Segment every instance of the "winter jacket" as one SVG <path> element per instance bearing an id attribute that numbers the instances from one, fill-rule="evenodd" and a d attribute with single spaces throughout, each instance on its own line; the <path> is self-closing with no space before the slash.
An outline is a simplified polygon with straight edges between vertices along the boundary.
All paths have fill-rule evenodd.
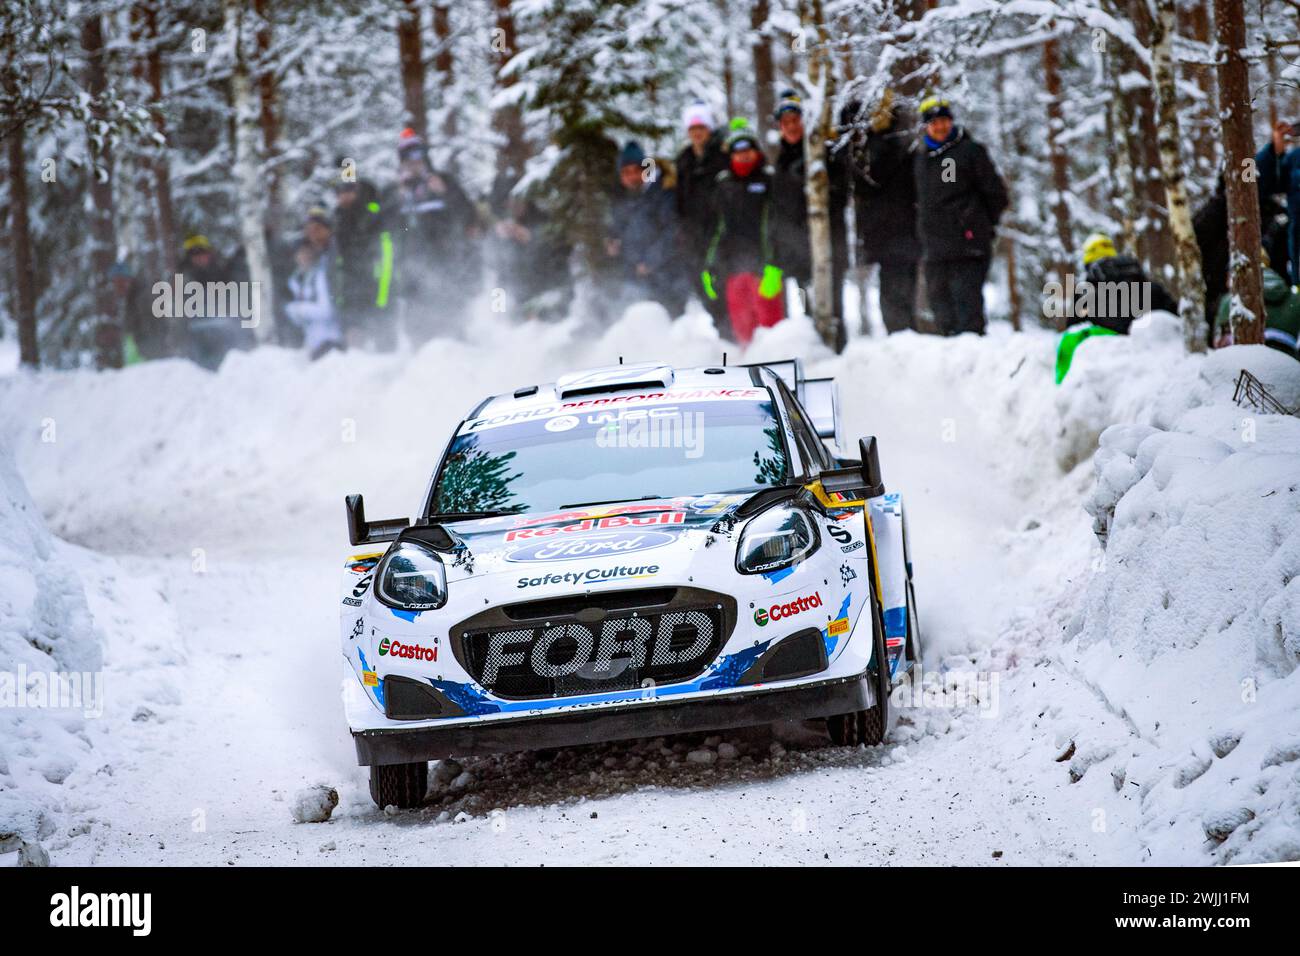
<path id="1" fill-rule="evenodd" d="M 619 242 L 618 260 L 622 263 L 624 278 L 631 281 L 644 281 L 666 275 L 674 265 L 677 252 L 677 219 L 673 192 L 665 188 L 661 180 L 657 178 L 637 192 L 621 190 L 614 200 L 610 211 L 609 236 Z M 637 265 L 643 265 L 649 269 L 650 277 L 638 277 Z M 675 283 L 678 277 L 674 272 L 672 278 Z"/>
<path id="2" fill-rule="evenodd" d="M 811 278 L 812 262 L 806 192 L 806 163 L 803 142 L 789 143 L 783 139 L 774 167 L 775 175 L 773 196 L 774 242 L 777 263 L 789 275 L 802 283 Z M 828 146 L 827 157 L 832 254 L 838 267 L 846 267 L 848 262 L 845 212 L 848 195 L 848 165 L 845 157 Z"/>
<path id="3" fill-rule="evenodd" d="M 1263 295 L 1266 313 L 1265 344 L 1300 359 L 1298 344 L 1300 338 L 1300 293 L 1290 287 L 1278 273 L 1270 268 L 1263 268 Z M 1215 333 L 1216 340 L 1230 342 L 1231 336 L 1230 314 L 1231 310 L 1231 298 L 1224 295 L 1218 311 Z"/>
<path id="4" fill-rule="evenodd" d="M 956 127 L 945 143 L 932 146 L 925 141 L 914 155 L 914 171 L 917 193 L 918 222 L 924 258 L 933 261 L 969 258 L 990 258 L 997 221 L 1010 203 L 1004 183 L 984 147 L 969 137 L 964 128 Z"/>
<path id="5" fill-rule="evenodd" d="M 1127 334 L 1133 321 L 1143 313 L 1138 311 L 1141 284 L 1149 283 L 1150 301 L 1146 304 L 1149 310 L 1160 310 L 1178 314 L 1178 304 L 1162 285 L 1148 278 L 1140 263 L 1133 256 L 1121 255 L 1098 259 L 1087 266 L 1084 279 L 1092 285 L 1096 302 L 1118 305 L 1128 304 L 1128 309 L 1121 309 L 1120 314 L 1088 316 L 1086 306 L 1076 306 L 1076 314 L 1090 318 L 1099 325 L 1121 334 Z M 1103 284 L 1120 284 L 1132 287 L 1131 295 L 1123 296 L 1107 296 Z M 1082 287 L 1076 290 L 1076 301 L 1083 300 L 1086 294 Z"/>
<path id="6" fill-rule="evenodd" d="M 326 253 L 316 265 L 307 269 L 297 269 L 289 279 L 289 287 L 292 298 L 285 305 L 285 313 L 288 319 L 303 331 L 303 346 L 309 354 L 315 355 L 321 347 L 330 344 L 341 345 L 343 341 L 342 329 L 331 293 L 327 263 L 331 250 Z"/>
<path id="7" fill-rule="evenodd" d="M 729 168 L 716 176 L 715 205 L 715 222 L 712 238 L 706 254 L 704 268 L 721 276 L 743 273 L 761 273 L 766 265 L 776 264 L 771 239 L 774 171 L 771 166 L 758 166 L 747 177 L 739 177 Z"/>
<path id="8" fill-rule="evenodd" d="M 1279 157 L 1270 141 L 1256 154 L 1257 182 L 1261 196 L 1270 196 L 1285 192 L 1288 218 L 1288 259 L 1290 276 L 1300 276 L 1300 148 L 1292 148 Z"/>
<path id="9" fill-rule="evenodd" d="M 477 211 L 455 180 L 446 174 L 438 173 L 443 188 L 436 191 L 426 178 L 413 185 L 402 184 L 385 204 L 393 213 L 391 229 L 395 247 L 397 279 L 408 296 L 428 292 L 429 282 L 455 281 L 458 292 L 471 294 L 477 289 L 481 264 L 478 247 L 471 234 L 478 223 Z"/>
<path id="10" fill-rule="evenodd" d="M 358 182 L 358 195 L 351 205 L 336 209 L 334 239 L 337 260 L 336 269 L 340 287 L 336 297 L 346 321 L 353 321 L 377 309 L 382 310 L 389 306 L 395 267 L 395 248 L 391 230 L 387 226 L 384 210 L 374 186 L 365 180 Z"/>
<path id="11" fill-rule="evenodd" d="M 916 262 L 921 256 L 921 246 L 917 231 L 917 189 L 913 171 L 915 140 L 910 132 L 897 123 L 883 131 L 868 131 L 864 145 L 847 153 L 852 167 L 857 234 L 864 262 Z"/>
<path id="12" fill-rule="evenodd" d="M 716 218 L 713 206 L 717 175 L 728 168 L 728 157 L 723 147 L 721 131 L 715 131 L 706 144 L 702 155 L 698 156 L 689 144 L 676 158 L 677 185 L 674 194 L 676 211 L 681 228 L 681 238 L 695 251 L 704 250 L 709 239 Z"/>

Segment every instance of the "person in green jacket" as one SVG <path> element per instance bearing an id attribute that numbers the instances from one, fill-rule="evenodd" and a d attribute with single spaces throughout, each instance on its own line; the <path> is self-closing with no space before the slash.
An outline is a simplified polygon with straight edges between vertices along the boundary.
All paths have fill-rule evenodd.
<path id="1" fill-rule="evenodd" d="M 1288 286 L 1284 278 L 1269 267 L 1268 259 L 1266 254 L 1262 270 L 1263 284 L 1263 295 L 1266 313 L 1265 344 L 1284 352 L 1294 358 L 1300 359 L 1298 344 L 1300 340 L 1300 294 L 1295 287 Z M 1214 347 L 1219 348 L 1233 345 L 1233 337 L 1230 319 L 1231 295 L 1223 295 L 1220 301 L 1215 324 Z"/>

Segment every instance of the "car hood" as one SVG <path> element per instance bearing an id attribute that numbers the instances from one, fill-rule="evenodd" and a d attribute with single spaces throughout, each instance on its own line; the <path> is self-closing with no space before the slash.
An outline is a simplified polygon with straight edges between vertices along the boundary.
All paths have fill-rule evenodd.
<path id="1" fill-rule="evenodd" d="M 561 590 L 688 573 L 701 551 L 717 547 L 731 562 L 737 509 L 751 493 L 705 495 L 635 501 L 455 522 L 445 527 L 458 544 L 447 563 L 449 581 L 498 574 L 512 577 L 511 587 L 520 590 Z"/>

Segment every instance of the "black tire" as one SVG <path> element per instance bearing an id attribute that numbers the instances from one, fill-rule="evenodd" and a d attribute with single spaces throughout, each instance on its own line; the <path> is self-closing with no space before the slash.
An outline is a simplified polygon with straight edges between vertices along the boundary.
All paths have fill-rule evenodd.
<path id="1" fill-rule="evenodd" d="M 369 789 L 372 799 L 381 810 L 389 805 L 405 809 L 418 807 L 423 803 L 428 787 L 428 762 L 387 765 L 374 765 L 370 767 Z"/>
<path id="2" fill-rule="evenodd" d="M 880 609 L 873 597 L 873 654 L 874 670 L 869 668 L 868 674 L 876 683 L 876 703 L 866 710 L 827 718 L 827 732 L 833 744 L 840 746 L 876 746 L 884 740 L 888 724 L 888 701 L 890 689 L 890 682 L 883 623 Z"/>

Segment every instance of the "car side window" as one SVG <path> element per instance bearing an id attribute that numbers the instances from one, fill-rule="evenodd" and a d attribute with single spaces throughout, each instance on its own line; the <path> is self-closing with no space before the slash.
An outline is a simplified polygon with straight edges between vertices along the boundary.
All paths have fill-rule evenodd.
<path id="1" fill-rule="evenodd" d="M 821 440 L 811 426 L 804 412 L 794 396 L 782 380 L 779 384 L 802 457 L 812 467 L 827 469 L 833 467 L 829 454 Z"/>

